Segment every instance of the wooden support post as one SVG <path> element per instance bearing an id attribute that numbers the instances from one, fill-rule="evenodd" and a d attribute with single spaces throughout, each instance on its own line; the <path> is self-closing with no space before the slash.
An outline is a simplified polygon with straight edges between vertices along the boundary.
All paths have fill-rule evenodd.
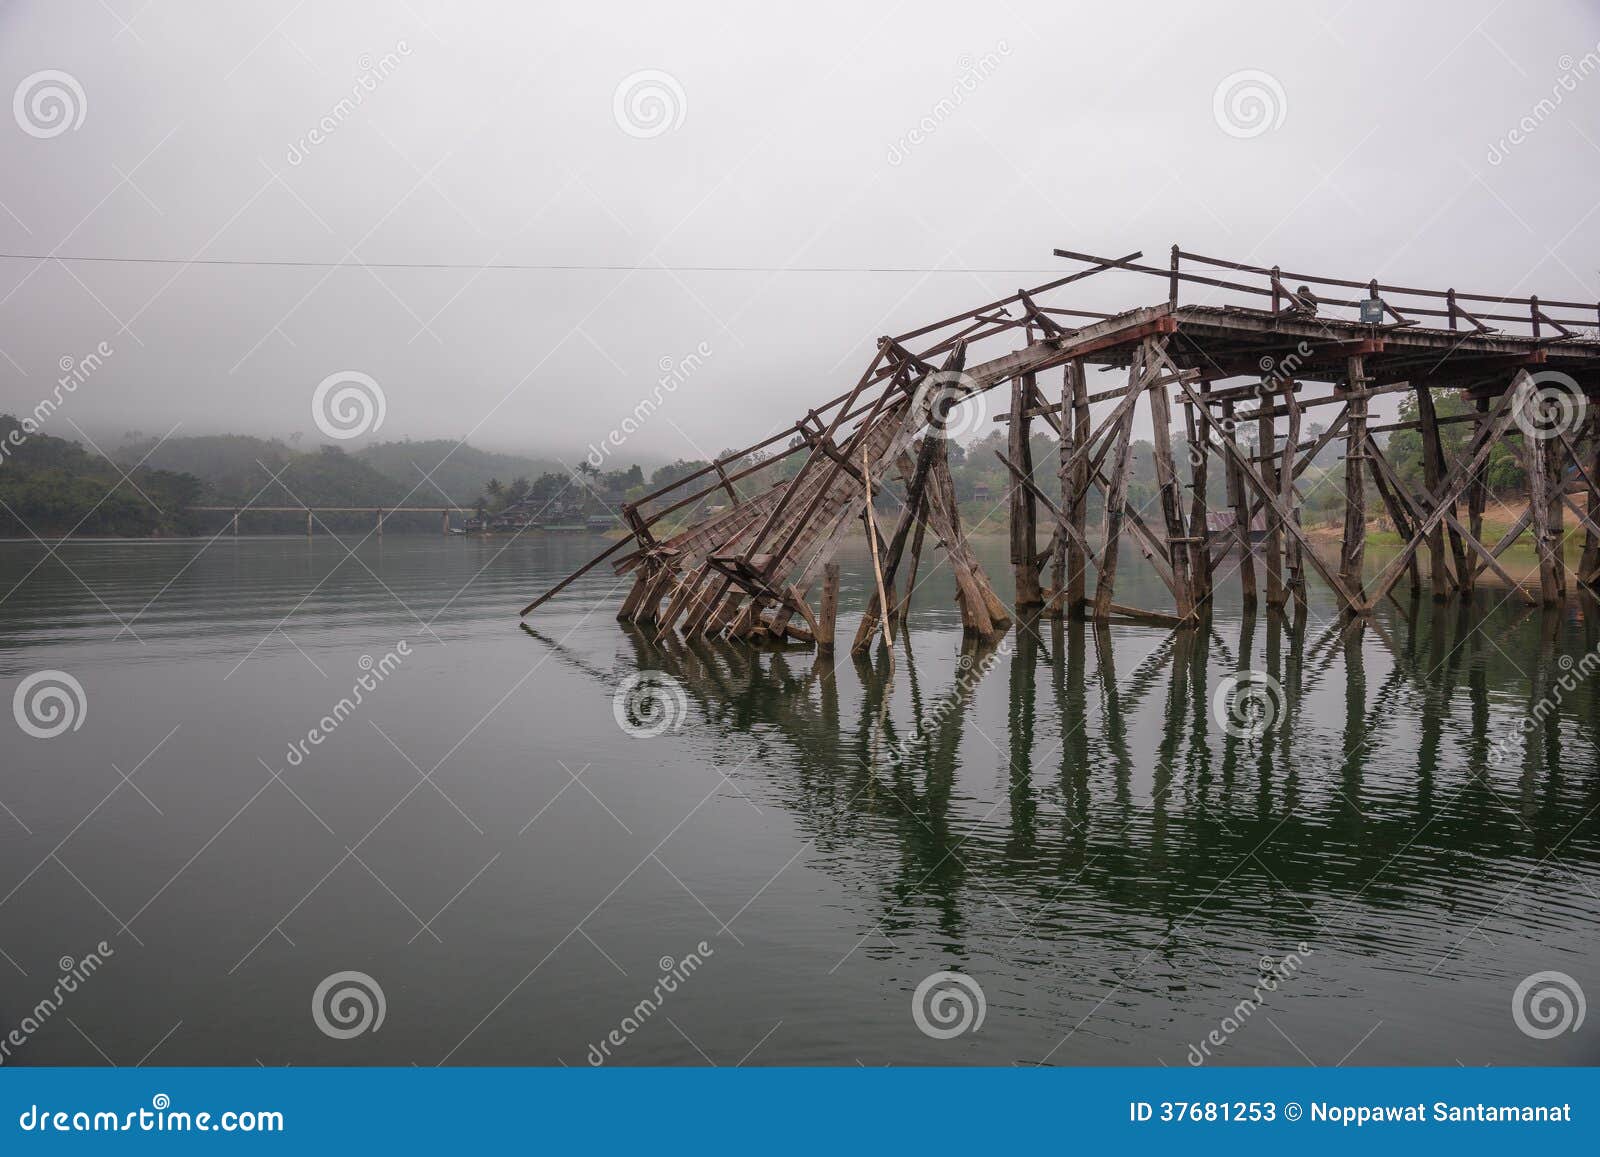
<path id="1" fill-rule="evenodd" d="M 1474 471 L 1468 492 L 1468 510 L 1469 530 L 1470 536 L 1481 543 L 1483 535 L 1483 521 L 1487 500 L 1486 466 Z M 1470 598 L 1474 590 L 1477 576 L 1481 568 L 1475 562 L 1456 576 L 1464 598 Z M 1481 427 L 1488 409 L 1488 398 L 1480 398 L 1475 402 L 1478 415 L 1474 429 L 1475 434 Z"/>
<path id="2" fill-rule="evenodd" d="M 383 535 L 384 523 L 384 514 L 382 508 L 378 508 L 375 512 L 376 528 L 376 536 L 381 539 Z"/>
<path id="3" fill-rule="evenodd" d="M 1346 429 L 1345 482 L 1346 504 L 1341 552 L 1340 577 L 1346 588 L 1357 598 L 1364 598 L 1363 583 L 1366 513 L 1363 458 L 1366 452 L 1368 402 L 1365 393 L 1368 382 L 1364 372 L 1364 359 L 1360 354 L 1348 357 L 1345 389 L 1349 394 Z"/>
<path id="4" fill-rule="evenodd" d="M 310 509 L 306 510 L 306 534 L 309 539 L 313 534 L 313 515 Z"/>
<path id="5" fill-rule="evenodd" d="M 1589 524 L 1580 566 L 1578 581 L 1600 591 L 1600 528 L 1600 465 L 1600 399 L 1589 399 L 1589 420 L 1590 488 L 1586 506 Z"/>
<path id="6" fill-rule="evenodd" d="M 442 518 L 441 531 L 444 536 L 449 536 L 450 532 L 450 512 L 446 508 L 442 513 Z"/>
<path id="7" fill-rule="evenodd" d="M 1560 418 L 1553 408 L 1558 404 L 1551 401 L 1552 412 L 1547 415 L 1551 428 L 1557 431 L 1556 436 L 1549 437 L 1544 444 L 1547 457 L 1547 476 L 1549 480 L 1549 522 L 1551 541 L 1550 558 L 1558 600 L 1566 597 L 1566 566 L 1564 553 L 1565 531 L 1565 505 L 1563 500 L 1566 479 L 1565 446 L 1559 434 Z"/>
<path id="8" fill-rule="evenodd" d="M 1424 482 L 1427 492 L 1435 492 L 1446 469 L 1446 465 L 1438 428 L 1437 414 L 1429 385 L 1419 383 L 1415 386 L 1422 451 Z M 1444 601 L 1448 599 L 1453 584 L 1445 560 L 1444 525 L 1440 522 L 1428 537 L 1429 563 L 1429 583 L 1434 601 Z M 1457 568 L 1456 575 L 1460 576 L 1465 568 Z"/>
<path id="9" fill-rule="evenodd" d="M 1280 472 L 1288 472 L 1292 476 L 1292 465 L 1288 461 L 1292 443 L 1287 444 L 1284 450 L 1284 471 L 1279 471 L 1280 464 L 1276 459 L 1277 452 L 1275 419 L 1271 417 L 1265 389 L 1258 424 L 1259 471 L 1262 483 L 1268 493 L 1281 494 Z M 1281 556 L 1283 539 L 1286 532 L 1274 509 L 1265 510 L 1266 534 L 1263 545 L 1266 577 L 1266 601 L 1268 608 L 1281 607 L 1286 603 L 1286 593 L 1283 585 Z"/>
<path id="10" fill-rule="evenodd" d="M 1134 408 L 1128 405 L 1120 416 L 1120 426 L 1112 435 L 1114 446 L 1103 515 L 1102 554 L 1096 578 L 1093 612 L 1095 619 L 1103 621 L 1111 615 L 1122 525 L 1125 519 L 1126 495 L 1130 470 L 1131 436 Z M 1133 358 L 1129 375 L 1130 397 L 1136 389 L 1143 363 L 1142 352 Z"/>
<path id="11" fill-rule="evenodd" d="M 1191 503 L 1188 523 L 1190 543 L 1190 564 L 1197 602 L 1210 599 L 1212 575 L 1209 543 L 1207 502 L 1209 423 L 1208 414 L 1185 401 L 1184 406 L 1186 435 L 1190 462 Z"/>
<path id="12" fill-rule="evenodd" d="M 235 510 L 232 517 L 232 534 L 234 538 L 238 537 L 239 531 L 239 511 Z"/>
<path id="13" fill-rule="evenodd" d="M 1286 382 L 1285 399 L 1288 414 L 1283 456 L 1278 465 L 1280 502 L 1297 529 L 1300 523 L 1299 495 L 1295 487 L 1296 459 L 1300 430 L 1301 408 L 1295 396 L 1295 382 L 1290 380 Z M 1308 607 L 1304 569 L 1303 553 L 1298 534 L 1286 532 L 1284 538 L 1284 556 L 1288 593 L 1294 596 L 1302 611 Z"/>
<path id="14" fill-rule="evenodd" d="M 827 562 L 823 569 L 823 583 L 816 634 L 816 643 L 819 653 L 831 655 L 834 649 L 835 632 L 840 584 L 840 565 L 836 562 Z"/>
<path id="15" fill-rule="evenodd" d="M 980 565 L 962 536 L 959 513 L 946 457 L 940 456 L 931 469 L 927 511 L 930 527 L 945 546 L 948 560 L 957 583 L 957 601 L 961 610 L 964 631 L 990 639 L 1011 620 L 989 586 Z"/>
<path id="16" fill-rule="evenodd" d="M 1561 493 L 1564 486 L 1561 441 L 1555 436 L 1534 437 L 1527 432 L 1529 428 L 1536 428 L 1542 432 L 1557 429 L 1560 419 L 1554 411 L 1557 402 L 1544 400 L 1536 391 L 1527 400 L 1528 407 L 1541 407 L 1545 411 L 1535 415 L 1532 422 L 1525 424 L 1522 440 L 1526 471 L 1528 475 L 1534 544 L 1539 564 L 1540 594 L 1545 605 L 1557 604 L 1565 594 L 1565 570 L 1562 555 L 1562 537 L 1564 526 Z"/>
<path id="17" fill-rule="evenodd" d="M 1074 360 L 1066 366 L 1064 392 L 1070 390 L 1072 402 L 1072 443 L 1074 456 L 1070 460 L 1064 457 L 1062 465 L 1063 511 L 1078 533 L 1076 537 L 1082 539 L 1086 530 L 1087 503 L 1089 486 L 1089 465 L 1086 452 L 1091 432 L 1087 385 L 1082 361 Z M 1073 542 L 1068 548 L 1066 595 L 1068 613 L 1078 617 L 1083 616 L 1086 588 L 1086 561 L 1083 551 Z M 1062 445 L 1067 446 L 1064 426 Z"/>
<path id="18" fill-rule="evenodd" d="M 1224 455 L 1224 474 L 1229 504 L 1234 514 L 1234 532 L 1238 554 L 1238 568 L 1241 581 L 1243 604 L 1246 610 L 1256 607 L 1257 589 L 1252 546 L 1250 540 L 1250 509 L 1241 467 L 1234 459 Z M 1222 402 L 1224 435 L 1231 437 L 1236 424 L 1234 418 L 1235 408 L 1232 399 Z"/>
<path id="19" fill-rule="evenodd" d="M 1155 473 L 1165 527 L 1165 537 L 1169 564 L 1173 573 L 1176 610 L 1179 618 L 1189 618 L 1195 607 L 1188 537 L 1184 523 L 1181 487 L 1177 477 L 1171 442 L 1171 401 L 1168 384 L 1156 378 L 1148 388 L 1152 428 Z"/>
<path id="20" fill-rule="evenodd" d="M 1043 602 L 1040 588 L 1036 538 L 1037 508 L 1032 492 L 1013 478 L 1009 489 L 1010 535 L 1010 560 L 1013 565 L 1016 589 L 1016 606 L 1020 609 L 1039 605 Z M 1033 375 L 1029 374 L 1013 379 L 1009 435 L 1009 456 L 1019 469 L 1031 477 L 1032 463 L 1030 441 L 1031 411 L 1036 387 Z"/>

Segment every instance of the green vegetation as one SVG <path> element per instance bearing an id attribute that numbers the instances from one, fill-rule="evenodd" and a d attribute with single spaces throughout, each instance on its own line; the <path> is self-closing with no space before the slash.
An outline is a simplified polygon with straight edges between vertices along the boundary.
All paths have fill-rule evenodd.
<path id="1" fill-rule="evenodd" d="M 187 508 L 195 503 L 203 486 L 192 474 L 147 467 L 134 468 L 126 479 L 113 463 L 74 442 L 28 431 L 28 425 L 11 415 L 0 415 L 0 535 L 11 537 L 56 537 L 71 533 L 83 535 L 145 536 L 194 533 L 196 527 Z"/>
<path id="2" fill-rule="evenodd" d="M 0 533 L 11 535 L 75 533 L 133 535 L 198 533 L 218 529 L 214 516 L 203 526 L 189 508 L 196 506 L 346 506 L 370 508 L 453 503 L 506 525 L 587 524 L 614 515 L 619 507 L 710 465 L 709 461 L 678 459 L 648 472 L 636 464 L 605 472 L 583 460 L 572 473 L 553 460 L 484 451 L 445 439 L 377 443 L 352 453 L 332 444 L 301 450 L 296 442 L 239 435 L 157 438 L 131 432 L 110 452 L 138 489 L 101 455 L 74 442 L 27 431 L 23 421 L 0 416 L 0 501 Z M 998 425 L 977 441 L 949 447 L 952 479 L 966 526 L 978 534 L 1005 530 L 1009 473 L 995 454 L 1006 450 L 1006 430 Z M 1307 527 L 1338 525 L 1344 509 L 1342 442 L 1336 437 L 1299 478 Z M 768 467 L 729 483 L 742 500 L 797 472 L 806 455 L 796 452 L 778 460 L 755 454 L 724 466 L 728 477 L 766 461 Z M 1486 479 L 1493 495 L 1514 501 L 1526 488 L 1515 444 L 1494 447 Z M 1412 491 L 1423 491 L 1422 439 L 1415 429 L 1391 434 L 1386 454 Z M 713 472 L 690 485 L 709 492 L 656 526 L 666 535 L 732 500 Z M 1133 443 L 1129 502 L 1147 510 L 1156 498 L 1153 445 L 1143 439 Z M 1033 477 L 1041 491 L 1057 496 L 1058 442 L 1043 428 L 1032 437 Z M 1446 460 L 1458 460 L 1471 436 L 1472 422 L 1452 422 L 1440 427 Z M 1214 456 L 1208 469 L 1207 504 L 1211 511 L 1227 510 L 1225 470 Z M 1472 403 L 1450 390 L 1434 394 L 1440 418 L 1470 414 Z M 371 514 L 320 515 L 324 525 L 335 530 L 365 529 Z M 1391 532 L 1375 491 L 1368 496 L 1375 545 Z M 1188 446 L 1181 435 L 1174 435 L 1174 453 L 1188 502 Z M 890 478 L 878 500 L 888 516 L 900 499 L 898 480 Z M 287 530 L 304 524 L 287 514 L 277 526 L 264 514 L 256 530 Z M 1236 434 L 1245 451 L 1255 453 L 1257 430 L 1243 425 Z M 1416 421 L 1417 401 L 1408 395 L 1400 404 L 1400 421 Z M 1088 502 L 1091 522 L 1102 517 L 1101 494 L 1093 490 Z M 1323 428 L 1308 421 L 1301 441 L 1313 440 Z M 692 492 L 685 489 L 666 500 L 672 503 Z"/>

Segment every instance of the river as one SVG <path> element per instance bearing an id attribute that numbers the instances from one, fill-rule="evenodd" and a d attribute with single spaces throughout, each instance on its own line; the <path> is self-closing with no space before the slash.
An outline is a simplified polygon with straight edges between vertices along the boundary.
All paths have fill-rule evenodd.
<path id="1" fill-rule="evenodd" d="M 926 572 L 894 662 L 816 670 L 809 650 L 655 643 L 613 619 L 623 589 L 607 569 L 590 574 L 518 628 L 515 609 L 604 544 L 596 538 L 453 539 L 391 535 L 381 540 L 283 538 L 0 545 L 0 673 L 8 699 L 37 672 L 65 673 L 83 690 L 55 702 L 68 717 L 13 713 L 0 780 L 0 1033 L 30 1016 L 66 967 L 95 952 L 102 961 L 5 1059 L 34 1064 L 1169 1064 L 1564 1064 L 1600 1062 L 1600 1033 L 1528 1033 L 1513 996 L 1526 977 L 1558 971 L 1600 995 L 1600 681 L 1575 676 L 1531 729 L 1522 722 L 1600 642 L 1600 625 L 1576 596 L 1558 614 L 1527 610 L 1486 589 L 1477 608 L 1389 602 L 1360 630 L 1341 631 L 1316 580 L 1302 626 L 1240 612 L 1236 583 L 1222 582 L 1209 627 L 1180 637 L 1154 626 L 1014 628 L 996 649 L 963 648 L 948 571 Z M 381 991 L 383 1014 L 344 1036 L 312 1012 L 319 984 L 352 971 Z M 1222 725 L 1211 700 L 1246 668 L 1283 688 L 1266 730 Z M 654 735 L 617 705 L 617 687 L 643 669 L 662 673 L 666 728 Z M 840 635 L 848 641 L 872 571 L 861 552 L 846 556 Z M 1152 574 L 1126 562 L 1117 601 L 1162 608 Z M 978 551 L 1003 596 L 1010 582 L 1003 541 L 978 539 Z M 970 977 L 930 1013 L 925 981 L 943 971 Z"/>

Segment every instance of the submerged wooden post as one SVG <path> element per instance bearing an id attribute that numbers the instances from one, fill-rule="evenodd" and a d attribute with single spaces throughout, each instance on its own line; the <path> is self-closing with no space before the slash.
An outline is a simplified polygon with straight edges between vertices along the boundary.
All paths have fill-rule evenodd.
<path id="1" fill-rule="evenodd" d="M 1266 603 L 1269 608 L 1283 606 L 1286 600 L 1281 561 L 1283 539 L 1285 535 L 1281 520 L 1270 504 L 1262 504 L 1267 532 L 1263 543 L 1266 577 Z M 1260 478 L 1267 492 L 1277 493 L 1281 491 L 1275 421 L 1272 414 L 1274 400 L 1265 389 L 1261 393 L 1258 422 L 1258 453 Z M 1291 448 L 1286 445 L 1283 457 L 1287 459 Z M 1284 466 L 1292 475 L 1292 467 Z"/>
<path id="2" fill-rule="evenodd" d="M 1195 602 L 1191 573 L 1189 544 L 1184 521 L 1181 490 L 1172 453 L 1170 385 L 1154 378 L 1147 390 L 1152 422 L 1154 466 L 1164 522 L 1168 558 L 1174 580 L 1174 597 L 1178 616 L 1185 619 L 1193 613 Z"/>
<path id="3" fill-rule="evenodd" d="M 1579 582 L 1600 590 L 1600 531 L 1595 528 L 1600 525 L 1600 398 L 1590 398 L 1588 402 L 1590 419 L 1589 428 L 1589 489 L 1586 506 L 1588 517 L 1585 545 L 1579 568 Z"/>
<path id="4" fill-rule="evenodd" d="M 1010 560 L 1013 565 L 1016 587 L 1016 604 L 1019 609 L 1042 604 L 1036 541 L 1037 507 L 1031 491 L 1014 477 L 1009 487 L 1010 535 Z M 1030 437 L 1031 421 L 1029 414 L 1036 388 L 1033 374 L 1027 374 L 1013 380 L 1009 432 L 1009 451 L 1012 462 L 1028 477 L 1032 476 Z"/>
<path id="5" fill-rule="evenodd" d="M 1436 492 L 1446 468 L 1438 427 L 1436 412 L 1430 387 L 1422 382 L 1414 386 L 1417 401 L 1425 485 L 1429 494 Z M 1448 599 L 1452 584 L 1445 562 L 1444 525 L 1436 525 L 1428 537 L 1429 563 L 1429 583 L 1434 601 L 1444 601 Z M 1457 570 L 1457 576 L 1461 574 L 1462 568 Z"/>
<path id="6" fill-rule="evenodd" d="M 1111 469 L 1105 494 L 1101 556 L 1096 578 L 1093 613 L 1096 620 L 1106 620 L 1111 613 L 1122 526 L 1126 515 L 1126 499 L 1130 463 L 1132 422 L 1135 408 L 1131 404 L 1122 411 L 1117 429 L 1111 434 L 1113 442 Z M 1135 354 L 1130 365 L 1128 388 L 1131 394 L 1137 390 L 1144 364 L 1142 349 Z"/>
<path id="7" fill-rule="evenodd" d="M 1363 583 L 1366 513 L 1363 459 L 1366 452 L 1368 400 L 1366 396 L 1367 381 L 1362 355 L 1348 357 L 1345 390 L 1349 397 L 1346 426 L 1345 487 L 1346 504 L 1341 551 L 1340 579 L 1356 598 L 1364 597 Z"/>
<path id="8" fill-rule="evenodd" d="M 1067 364 L 1063 389 L 1063 419 L 1066 414 L 1066 394 L 1070 392 L 1072 403 L 1072 465 L 1062 474 L 1063 498 L 1062 509 L 1077 532 L 1076 539 L 1083 538 L 1086 525 L 1090 465 L 1085 451 L 1091 435 L 1087 385 L 1082 360 L 1075 360 Z M 1075 540 L 1068 544 L 1066 593 L 1067 613 L 1082 618 L 1085 603 L 1087 563 L 1083 550 Z M 1066 454 L 1065 421 L 1063 427 L 1063 453 Z"/>
<path id="9" fill-rule="evenodd" d="M 1197 603 L 1211 596 L 1211 560 L 1209 544 L 1207 502 L 1209 433 L 1207 413 L 1203 410 L 1196 414 L 1196 408 L 1186 400 L 1184 404 L 1186 434 L 1190 463 L 1191 503 L 1189 517 L 1190 562 Z"/>
<path id="10" fill-rule="evenodd" d="M 816 643 L 819 654 L 833 654 L 840 583 L 840 568 L 838 562 L 828 562 L 823 569 L 823 584 L 816 633 Z"/>
<path id="11" fill-rule="evenodd" d="M 1483 520 L 1487 499 L 1486 466 L 1474 471 L 1468 493 L 1468 506 L 1469 534 L 1481 543 L 1483 536 Z M 1474 562 L 1458 575 L 1458 584 L 1464 597 L 1470 597 L 1474 590 L 1476 579 L 1481 567 Z M 1474 436 L 1482 428 L 1488 409 L 1488 398 L 1479 398 L 1476 403 L 1478 415 L 1474 424 Z"/>
<path id="12" fill-rule="evenodd" d="M 1239 556 L 1238 567 L 1241 581 L 1243 604 L 1246 609 L 1254 608 L 1258 599 L 1252 547 L 1249 505 L 1241 467 L 1233 458 L 1224 455 L 1224 477 L 1229 505 L 1234 514 L 1234 535 Z M 1232 437 L 1236 424 L 1234 417 L 1235 409 L 1232 399 L 1222 402 L 1224 429 L 1228 437 Z"/>
<path id="13" fill-rule="evenodd" d="M 1296 531 L 1300 525 L 1299 493 L 1295 486 L 1296 466 L 1301 416 L 1301 407 L 1295 396 L 1295 382 L 1290 378 L 1286 383 L 1285 399 L 1288 415 L 1283 456 L 1279 463 L 1280 501 Z M 1299 534 L 1291 532 L 1286 526 L 1284 538 L 1284 555 L 1287 589 L 1303 611 L 1308 605 L 1305 582 L 1303 554 Z"/>
<path id="14" fill-rule="evenodd" d="M 1546 401 L 1539 393 L 1530 393 L 1527 404 L 1540 410 L 1523 430 L 1524 456 L 1529 482 L 1534 543 L 1539 563 L 1541 600 L 1548 605 L 1559 602 L 1565 595 L 1565 567 L 1562 552 L 1564 528 L 1563 501 L 1564 475 L 1561 439 L 1552 433 L 1541 437 L 1528 433 L 1529 428 L 1542 432 L 1558 430 L 1560 420 L 1555 400 Z"/>

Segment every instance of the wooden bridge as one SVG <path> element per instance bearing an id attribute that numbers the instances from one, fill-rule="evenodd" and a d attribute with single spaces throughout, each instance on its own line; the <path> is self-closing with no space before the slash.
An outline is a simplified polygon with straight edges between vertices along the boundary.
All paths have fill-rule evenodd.
<path id="1" fill-rule="evenodd" d="M 451 534 L 450 515 L 455 512 L 467 518 L 471 513 L 457 506 L 307 506 L 303 505 L 285 506 L 246 505 L 242 506 L 192 506 L 187 509 L 199 513 L 219 513 L 231 516 L 231 528 L 233 535 L 238 536 L 241 515 L 248 513 L 304 513 L 307 536 L 313 535 L 315 516 L 325 514 L 371 514 L 375 520 L 376 536 L 383 536 L 385 519 L 394 514 L 428 513 L 441 515 L 442 534 Z"/>
<path id="2" fill-rule="evenodd" d="M 1009 504 L 1017 609 L 1101 619 L 1130 617 L 1195 627 L 1218 576 L 1220 555 L 1236 544 L 1244 602 L 1306 606 L 1306 568 L 1318 571 L 1347 615 L 1365 616 L 1409 577 L 1413 597 L 1423 590 L 1419 554 L 1429 556 L 1428 588 L 1437 600 L 1470 593 L 1484 571 L 1493 571 L 1529 602 L 1560 602 L 1568 587 L 1561 547 L 1569 512 L 1586 533 L 1578 583 L 1600 586 L 1600 304 L 1425 289 L 1308 275 L 1205 257 L 1173 247 L 1167 268 L 1056 249 L 1079 268 L 1053 281 L 877 343 L 876 355 L 854 386 L 763 441 L 727 455 L 623 508 L 627 536 L 524 607 L 524 617 L 602 562 L 635 579 L 617 617 L 664 634 L 794 638 L 832 649 L 839 574 L 833 556 L 859 520 L 866 526 L 877 586 L 852 648 L 863 651 L 878 631 L 888 641 L 907 607 L 927 532 L 947 551 L 965 630 L 989 639 L 1011 618 L 962 535 L 943 432 L 953 405 L 1009 384 Z M 1301 526 L 1301 476 L 1326 447 L 1342 442 L 1346 512 L 1337 566 L 1320 558 Z M 1499 445 L 1515 445 L 1530 482 L 1528 509 L 1498 542 L 1483 541 L 1488 455 Z M 1072 306 L 1065 289 L 1107 273 L 1165 282 L 1166 299 L 1112 314 Z M 1127 607 L 1114 600 L 1119 557 L 1128 540 L 1147 558 L 1172 596 L 1172 610 Z M 1149 518 L 1128 504 L 1133 423 L 1142 402 L 1152 425 L 1158 499 Z M 1405 546 L 1373 575 L 1364 566 L 1368 479 Z M 1425 485 L 1413 490 L 1386 457 L 1375 435 L 1403 428 L 1420 430 Z M 1060 437 L 1057 498 L 1036 486 L 1028 434 L 1037 419 Z M 1499 556 L 1527 532 L 1540 564 L 1538 591 L 1524 590 L 1504 569 Z M 892 471 L 904 483 L 905 507 L 887 535 L 867 498 Z M 1417 421 L 1375 426 L 1368 419 L 1370 400 L 1393 392 L 1416 396 Z M 1223 471 L 1232 531 L 1207 534 L 1207 474 L 1213 463 Z M 664 538 L 654 533 L 664 519 L 722 491 L 728 506 Z M 1472 422 L 1472 437 L 1455 461 L 1447 461 L 1439 429 L 1453 421 Z M 1434 392 L 1461 389 L 1476 410 L 1455 418 L 1437 416 Z M 1190 479 L 1181 482 L 1172 442 L 1174 403 L 1183 410 Z M 1091 490 L 1105 496 L 1101 532 L 1091 544 L 1085 515 Z M 1126 372 L 1124 383 L 1091 392 L 1088 368 Z M 1304 414 L 1326 409 L 1332 418 L 1315 438 L 1303 431 Z M 1266 536 L 1253 553 L 1242 537 L 1264 517 Z M 1185 285 L 1205 287 L 1205 304 L 1179 302 Z M 1047 396 L 1040 376 L 1061 369 L 1059 395 Z M 749 477 L 765 485 L 751 494 L 735 486 Z M 1239 439 L 1243 424 L 1257 433 L 1253 446 Z"/>

